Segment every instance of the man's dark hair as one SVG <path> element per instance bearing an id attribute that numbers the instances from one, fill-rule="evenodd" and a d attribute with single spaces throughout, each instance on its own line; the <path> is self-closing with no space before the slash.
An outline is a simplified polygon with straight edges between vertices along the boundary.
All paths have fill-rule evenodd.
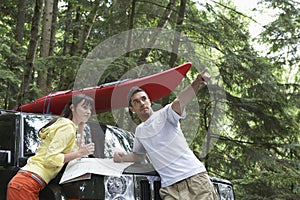
<path id="1" fill-rule="evenodd" d="M 146 92 L 144 90 L 139 87 L 135 86 L 131 88 L 127 95 L 127 98 L 129 107 L 132 106 L 131 103 L 131 97 L 135 94 L 139 92 Z"/>

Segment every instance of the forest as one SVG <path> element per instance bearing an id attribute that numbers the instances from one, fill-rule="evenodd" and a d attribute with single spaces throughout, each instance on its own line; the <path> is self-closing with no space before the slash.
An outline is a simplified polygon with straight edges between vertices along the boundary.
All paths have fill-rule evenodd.
<path id="1" fill-rule="evenodd" d="M 277 10 L 271 22 L 262 26 L 262 32 L 254 36 L 249 33 L 249 26 L 253 23 L 259 24 L 254 17 L 239 11 L 231 0 L 88 0 L 84 1 L 68 0 L 7 0 L 0 3 L 0 109 L 11 110 L 54 91 L 78 89 L 131 78 L 138 78 L 172 68 L 188 61 L 193 65 L 187 76 L 171 94 L 154 102 L 154 106 L 164 106 L 175 98 L 177 92 L 191 82 L 199 72 L 206 68 L 211 72 L 212 78 L 208 85 L 200 89 L 195 100 L 187 108 L 187 118 L 181 123 L 192 150 L 205 165 L 210 175 L 230 180 L 233 184 L 237 200 L 252 200 L 292 200 L 300 199 L 300 137 L 299 133 L 300 121 L 299 81 L 300 51 L 300 4 L 298 0 L 260 0 L 255 10 L 262 13 L 267 9 Z M 118 126 L 134 132 L 135 123 L 128 119 L 127 108 L 97 114 L 95 117 L 102 122 Z"/>

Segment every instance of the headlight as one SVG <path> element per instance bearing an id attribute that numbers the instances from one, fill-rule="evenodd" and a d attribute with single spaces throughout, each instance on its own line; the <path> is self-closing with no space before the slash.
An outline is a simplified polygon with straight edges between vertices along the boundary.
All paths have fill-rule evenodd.
<path id="1" fill-rule="evenodd" d="M 232 188 L 230 185 L 222 184 L 223 183 L 218 183 L 218 190 L 220 194 L 220 200 L 234 200 L 234 196 Z"/>
<path id="2" fill-rule="evenodd" d="M 105 185 L 105 199 L 108 200 L 129 200 L 134 199 L 132 182 L 133 182 L 131 177 L 127 176 L 123 176 L 119 177 L 105 177 L 104 181 Z"/>
<path id="3" fill-rule="evenodd" d="M 125 178 L 126 177 L 109 177 L 106 183 L 107 189 L 108 192 L 110 196 L 112 196 L 121 195 L 125 193 L 127 188 L 127 182 Z"/>

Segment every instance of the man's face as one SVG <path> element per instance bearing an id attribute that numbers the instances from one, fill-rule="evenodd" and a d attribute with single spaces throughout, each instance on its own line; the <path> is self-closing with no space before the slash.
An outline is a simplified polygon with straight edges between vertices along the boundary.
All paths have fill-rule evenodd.
<path id="1" fill-rule="evenodd" d="M 138 92 L 133 95 L 132 94 L 131 101 L 131 106 L 128 108 L 134 113 L 136 113 L 141 120 L 144 121 L 148 119 L 152 113 L 153 112 L 151 106 L 151 102 L 147 94 L 143 91 L 139 92 Z"/>

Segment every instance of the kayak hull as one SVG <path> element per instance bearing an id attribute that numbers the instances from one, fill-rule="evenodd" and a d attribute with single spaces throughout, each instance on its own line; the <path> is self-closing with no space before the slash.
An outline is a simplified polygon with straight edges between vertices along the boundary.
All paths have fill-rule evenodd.
<path id="1" fill-rule="evenodd" d="M 173 91 L 178 85 L 182 80 L 191 67 L 192 63 L 188 62 L 181 65 L 162 72 L 140 78 L 116 82 L 93 87 L 85 88 L 77 90 L 67 90 L 63 91 L 53 92 L 42 97 L 32 102 L 23 105 L 18 107 L 16 111 L 28 112 L 33 113 L 42 113 L 46 114 L 50 113 L 60 115 L 64 107 L 69 101 L 73 95 L 80 94 L 85 94 L 91 96 L 95 101 L 95 107 L 96 113 L 100 113 L 108 111 L 114 109 L 118 109 L 123 108 L 128 106 L 127 98 L 127 94 L 133 86 L 137 86 L 141 88 L 147 92 L 151 101 L 157 100 L 167 95 Z"/>

